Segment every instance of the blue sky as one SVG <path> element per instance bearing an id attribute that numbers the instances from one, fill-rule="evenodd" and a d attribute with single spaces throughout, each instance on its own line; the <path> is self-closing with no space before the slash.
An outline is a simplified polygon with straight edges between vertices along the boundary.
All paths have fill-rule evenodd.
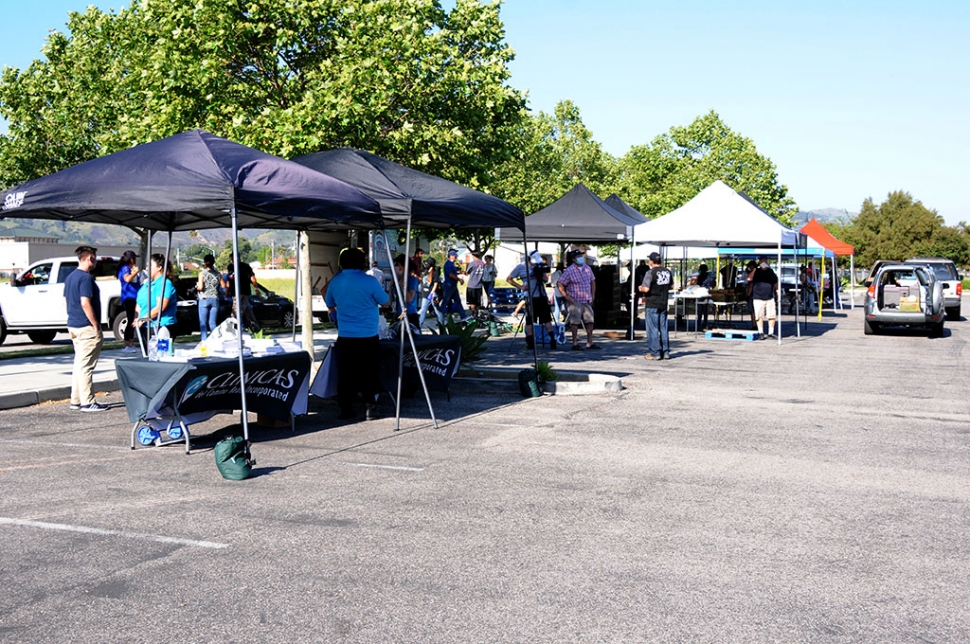
<path id="1" fill-rule="evenodd" d="M 502 10 L 508 41 L 516 51 L 511 85 L 529 92 L 531 109 L 551 112 L 560 99 L 575 101 L 589 130 L 615 156 L 713 109 L 736 131 L 753 140 L 760 152 L 775 161 L 780 178 L 802 210 L 831 207 L 857 211 L 866 196 L 881 202 L 891 190 L 905 190 L 953 223 L 970 220 L 970 202 L 964 182 L 970 172 L 970 36 L 970 1 L 818 1 L 810 3 L 696 0 L 662 2 L 615 0 L 506 0 Z M 0 40 L 0 65 L 23 67 L 38 56 L 48 29 L 63 28 L 69 10 L 84 10 L 86 0 L 41 0 L 32 3 L 3 0 L 4 39 Z M 124 2 L 96 2 L 101 8 L 118 7 Z"/>

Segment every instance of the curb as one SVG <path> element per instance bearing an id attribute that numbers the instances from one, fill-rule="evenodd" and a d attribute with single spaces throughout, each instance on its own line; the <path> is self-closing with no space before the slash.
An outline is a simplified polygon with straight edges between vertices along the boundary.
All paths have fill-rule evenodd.
<path id="1" fill-rule="evenodd" d="M 70 399 L 71 386 L 60 386 L 29 391 L 24 391 L 5 394 L 0 394 L 0 410 L 4 410 L 30 406 L 45 402 Z M 117 378 L 108 380 L 96 381 L 92 384 L 94 393 L 118 391 L 120 387 Z"/>

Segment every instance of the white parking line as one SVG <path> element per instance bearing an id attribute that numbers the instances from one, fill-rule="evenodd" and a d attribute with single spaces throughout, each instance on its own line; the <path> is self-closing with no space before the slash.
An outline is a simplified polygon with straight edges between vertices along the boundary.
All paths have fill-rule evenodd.
<path id="1" fill-rule="evenodd" d="M 62 443 L 63 442 L 44 441 L 24 439 L 0 439 L 0 444 L 14 444 L 37 445 L 62 447 L 73 448 L 88 448 L 131 451 L 129 446 L 115 446 L 88 444 Z"/>
<path id="2" fill-rule="evenodd" d="M 426 468 L 419 467 L 399 466 L 381 465 L 377 464 L 355 463 L 343 462 L 342 465 L 354 467 L 369 468 L 395 470 L 404 471 L 421 472 Z"/>
<path id="3" fill-rule="evenodd" d="M 109 530 L 79 526 L 75 526 L 10 518 L 0 517 L 0 524 L 3 524 L 51 530 L 65 531 L 119 537 L 131 539 L 135 539 L 213 549 L 223 549 L 229 547 L 229 544 L 184 539 L 114 530 Z"/>

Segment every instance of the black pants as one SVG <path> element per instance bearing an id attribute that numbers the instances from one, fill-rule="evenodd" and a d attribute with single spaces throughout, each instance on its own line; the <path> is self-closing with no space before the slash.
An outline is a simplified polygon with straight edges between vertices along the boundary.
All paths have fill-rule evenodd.
<path id="1" fill-rule="evenodd" d="M 379 391 L 379 340 L 378 336 L 362 338 L 348 338 L 339 336 L 336 341 L 338 370 L 337 399 L 341 410 L 352 410 L 358 393 L 361 394 L 367 404 L 372 404 Z"/>
<path id="2" fill-rule="evenodd" d="M 128 321 L 124 333 L 124 340 L 127 344 L 134 340 L 134 323 L 136 319 L 136 299 L 132 298 L 128 298 L 123 301 L 124 310 L 125 310 Z"/>

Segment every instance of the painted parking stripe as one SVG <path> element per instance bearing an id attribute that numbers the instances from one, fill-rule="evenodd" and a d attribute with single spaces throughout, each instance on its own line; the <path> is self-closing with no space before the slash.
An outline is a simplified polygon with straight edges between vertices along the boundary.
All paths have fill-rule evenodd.
<path id="1" fill-rule="evenodd" d="M 425 468 L 421 467 L 398 466 L 384 465 L 379 464 L 357 463 L 343 462 L 342 465 L 353 467 L 381 469 L 418 472 L 424 471 Z"/>
<path id="2" fill-rule="evenodd" d="M 130 532 L 69 525 L 0 517 L 0 524 L 13 525 L 23 527 L 29 527 L 48 530 L 64 531 L 109 536 L 116 536 L 129 539 L 134 539 L 212 549 L 221 549 L 228 548 L 229 544 L 205 541 L 192 540 L 170 537 Z"/>

